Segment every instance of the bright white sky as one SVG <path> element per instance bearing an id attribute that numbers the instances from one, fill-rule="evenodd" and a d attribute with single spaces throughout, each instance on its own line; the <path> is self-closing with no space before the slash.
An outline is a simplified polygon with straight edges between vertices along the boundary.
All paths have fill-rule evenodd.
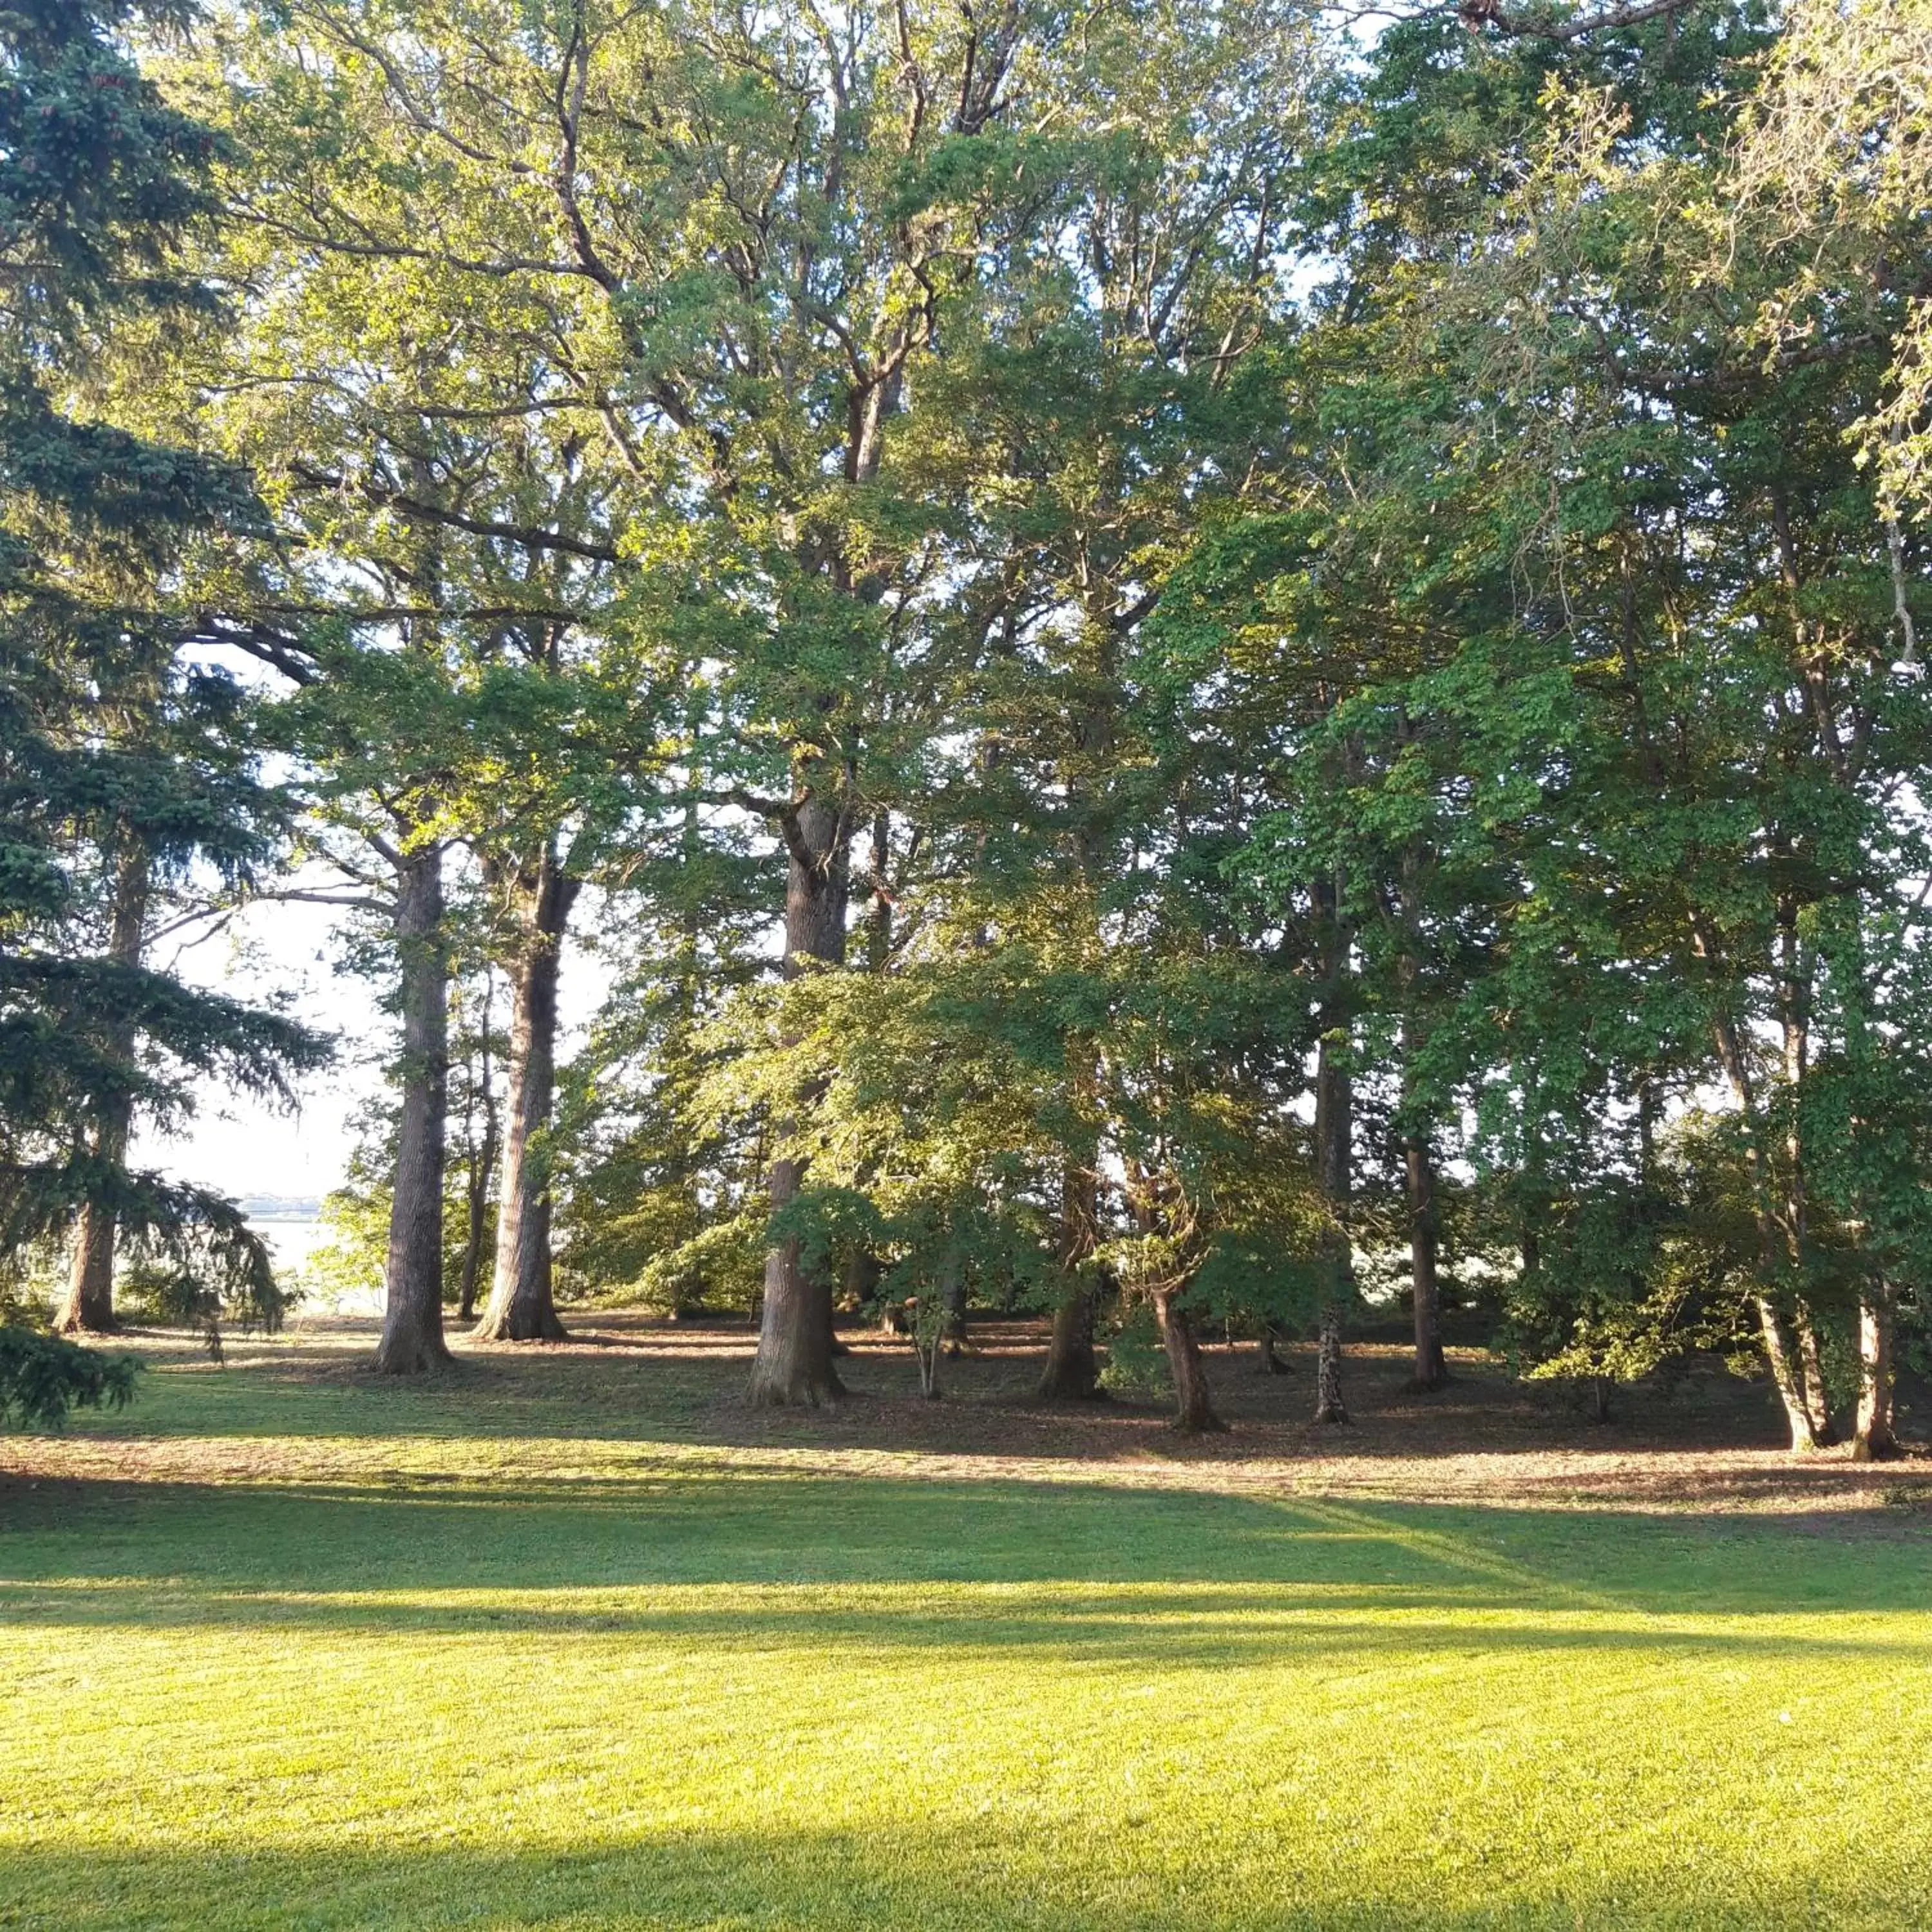
<path id="1" fill-rule="evenodd" d="M 137 1130 L 135 1156 L 182 1178 L 234 1196 L 322 1196 L 344 1180 L 354 1139 L 353 1116 L 381 1088 L 383 1063 L 392 1049 L 392 1019 L 381 1010 L 380 985 L 336 969 L 345 911 L 313 904 L 258 902 L 246 908 L 226 931 L 176 956 L 166 940 L 154 949 L 153 964 L 178 969 L 189 981 L 263 1004 L 285 994 L 296 1016 L 337 1038 L 336 1064 L 302 1082 L 299 1108 L 291 1114 L 254 1100 L 205 1088 L 187 1132 L 172 1139 Z M 560 992 L 564 1052 L 571 1050 L 605 993 L 609 978 L 603 962 L 580 946 L 566 945 Z M 581 910 L 594 916 L 596 902 L 586 894 Z"/>
<path id="2" fill-rule="evenodd" d="M 346 1179 L 356 1113 L 382 1090 L 383 1065 L 393 1051 L 392 1017 L 382 1011 L 380 984 L 338 969 L 349 910 L 296 901 L 250 903 L 212 938 L 190 932 L 154 944 L 149 963 L 195 984 L 262 1005 L 282 1001 L 295 1016 L 336 1040 L 335 1064 L 301 1082 L 295 1112 L 205 1085 L 185 1131 L 170 1139 L 137 1123 L 133 1157 L 187 1180 L 239 1197 L 261 1195 L 320 1198 Z M 561 1053 L 573 1051 L 610 983 L 608 968 L 585 948 L 566 943 L 560 987 Z M 254 688 L 277 689 L 274 675 L 237 652 L 224 648 L 205 652 L 206 660 Z M 351 890 L 326 866 L 319 866 L 286 883 L 308 890 Z M 595 921 L 597 897 L 587 892 L 578 903 L 580 922 Z M 286 775 L 271 760 L 262 775 L 272 780 Z"/>
<path id="3" fill-rule="evenodd" d="M 185 950 L 175 962 L 166 942 L 155 950 L 154 964 L 177 966 L 190 981 L 262 1004 L 287 994 L 298 1016 L 339 1036 L 338 1064 L 303 1082 L 299 1112 L 288 1114 L 253 1100 L 205 1088 L 185 1135 L 166 1141 L 149 1130 L 136 1134 L 136 1155 L 188 1180 L 232 1195 L 322 1196 L 344 1178 L 351 1144 L 350 1116 L 380 1084 L 380 1069 L 368 1060 L 381 1052 L 388 1028 L 370 982 L 335 970 L 334 934 L 344 915 L 334 908 L 308 904 L 259 902 L 246 908 L 226 931 Z"/>

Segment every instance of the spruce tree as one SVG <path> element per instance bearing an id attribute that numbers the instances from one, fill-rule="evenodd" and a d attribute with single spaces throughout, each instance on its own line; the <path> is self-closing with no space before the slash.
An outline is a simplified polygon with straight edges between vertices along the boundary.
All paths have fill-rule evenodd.
<path id="1" fill-rule="evenodd" d="M 279 1305 L 266 1252 L 232 1201 L 129 1166 L 129 1130 L 136 1110 L 178 1118 L 201 1077 L 276 1094 L 291 1069 L 319 1057 L 314 1038 L 286 1018 L 188 987 L 145 961 L 152 910 L 170 886 L 194 878 L 242 880 L 274 844 L 276 801 L 250 768 L 238 687 L 194 658 L 204 626 L 170 604 L 181 556 L 255 520 L 250 493 L 232 472 L 107 421 L 98 404 L 122 327 L 208 310 L 211 294 L 175 266 L 183 233 L 208 212 L 213 136 L 164 102 L 120 45 L 125 28 L 178 28 L 179 8 L 29 0 L 0 17 L 0 1256 L 13 1262 L 31 1245 L 75 1236 L 76 1270 L 64 1326 L 111 1325 L 111 1258 L 117 1236 L 165 1262 L 202 1306 L 239 1304 L 272 1321 Z"/>

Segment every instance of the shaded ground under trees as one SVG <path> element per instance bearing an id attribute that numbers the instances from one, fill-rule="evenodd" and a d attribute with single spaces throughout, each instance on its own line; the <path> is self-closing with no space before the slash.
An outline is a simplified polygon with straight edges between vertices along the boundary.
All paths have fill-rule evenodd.
<path id="1" fill-rule="evenodd" d="M 214 1477 L 273 1478 L 252 1444 L 238 1463 L 220 1454 L 232 1400 L 249 1417 L 269 1405 L 281 1430 L 325 1425 L 338 1405 L 380 1404 L 382 1429 L 396 1436 L 487 1438 L 543 1420 L 544 1433 L 585 1438 L 683 1442 L 734 1449 L 808 1448 L 830 1458 L 909 1456 L 980 1468 L 1009 1461 L 1017 1474 L 1088 1462 L 1184 1473 L 1190 1486 L 1358 1490 L 1418 1497 L 1780 1508 L 1932 1501 L 1932 1460 L 1922 1444 L 1932 1389 L 1910 1374 L 1900 1384 L 1906 1461 L 1858 1468 L 1842 1449 L 1793 1457 L 1774 1388 L 1705 1359 L 1612 1392 L 1612 1420 L 1599 1424 L 1588 1386 L 1519 1381 L 1489 1352 L 1449 1341 L 1452 1381 L 1433 1393 L 1413 1388 L 1412 1353 L 1400 1324 L 1348 1348 L 1350 1426 L 1340 1430 L 1310 1420 L 1316 1345 L 1276 1342 L 1286 1374 L 1259 1374 L 1255 1344 L 1204 1336 L 1202 1352 L 1228 1434 L 1190 1438 L 1176 1432 L 1168 1398 L 1149 1391 L 1089 1402 L 1046 1400 L 1037 1392 L 1049 1325 L 1043 1320 L 976 1318 L 966 1353 L 941 1360 L 942 1402 L 922 1400 L 913 1346 L 866 1326 L 842 1327 L 847 1397 L 820 1412 L 762 1412 L 745 1403 L 744 1376 L 758 1332 L 742 1320 L 673 1322 L 607 1310 L 578 1311 L 566 1347 L 454 1342 L 454 1366 L 413 1400 L 372 1376 L 364 1349 L 374 1324 L 357 1318 L 309 1318 L 272 1343 L 238 1340 L 230 1354 L 245 1378 L 209 1370 L 176 1337 L 135 1332 L 127 1344 L 152 1361 L 194 1373 L 197 1446 L 187 1464 L 177 1461 L 172 1424 L 148 1442 L 100 1440 L 96 1427 L 62 1442 L 10 1444 L 10 1454 L 52 1474 L 78 1459 L 92 1475 L 109 1473 L 129 1456 L 192 1478 L 200 1456 L 214 1456 Z M 139 1438 L 153 1425 L 138 1408 L 113 1434 Z"/>

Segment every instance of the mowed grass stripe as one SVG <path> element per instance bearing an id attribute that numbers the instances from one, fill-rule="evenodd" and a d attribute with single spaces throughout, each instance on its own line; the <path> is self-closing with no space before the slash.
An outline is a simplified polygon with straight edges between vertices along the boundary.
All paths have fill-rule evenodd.
<path id="1" fill-rule="evenodd" d="M 538 1436 L 439 1443 L 451 1484 L 406 1490 L 368 1474 L 372 1434 L 325 1480 L 80 1485 L 51 1510 L 16 1496 L 0 1563 L 10 1682 L 0 1709 L 0 1924 L 54 1927 L 1083 1928 L 1886 1926 L 1932 1922 L 1932 1828 L 1910 1792 L 1932 1750 L 1932 1552 L 1912 1527 L 1149 1491 L 1093 1469 L 1078 1483 L 785 1472 L 724 1450 L 695 1470 L 640 1472 L 637 1438 L 573 1438 L 584 1490 L 543 1481 Z M 261 1423 L 278 1394 L 228 1384 Z"/>

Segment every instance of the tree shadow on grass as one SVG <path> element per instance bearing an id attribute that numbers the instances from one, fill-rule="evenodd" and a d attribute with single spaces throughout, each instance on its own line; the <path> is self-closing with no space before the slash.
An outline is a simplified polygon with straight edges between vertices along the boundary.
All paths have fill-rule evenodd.
<path id="1" fill-rule="evenodd" d="M 316 1654 L 288 1639 L 318 1634 L 382 1688 L 427 1669 L 501 1675 L 531 1657 L 581 1682 L 633 1651 L 703 1670 L 734 1648 L 770 1654 L 769 1683 L 805 1687 L 826 1666 L 847 1682 L 973 1683 L 1054 1683 L 1064 1661 L 1067 1705 L 1176 1672 L 1238 1673 L 1280 1661 L 1307 1666 L 1304 1682 L 1376 1683 L 1460 1658 L 1552 1661 L 1537 1684 L 1609 1682 L 1612 1704 L 1654 1666 L 1744 1664 L 1780 1684 L 1822 1663 L 1858 1683 L 1924 1667 L 1922 1622 L 1878 1630 L 1834 1615 L 1753 1628 L 1753 1619 L 1807 1612 L 1924 1611 L 1932 1601 L 1932 1549 L 1922 1534 L 1828 1543 L 1780 1522 L 1138 1491 L 1114 1485 L 703 1471 L 640 1456 L 635 1474 L 563 1481 L 87 1484 L 0 1493 L 0 1616 L 62 1668 L 74 1655 L 111 1672 L 154 1667 L 127 1634 L 186 1634 L 194 1655 L 282 1656 L 299 1676 Z M 1048 1803 L 1001 1786 L 988 1816 L 970 1802 L 904 1816 L 885 1769 L 863 1825 L 730 1831 L 570 1815 L 569 1771 L 536 1843 L 486 1851 L 431 1837 L 424 1820 L 448 1815 L 492 1829 L 488 1792 L 422 1790 L 423 1811 L 360 1816 L 316 1846 L 278 1844 L 275 1807 L 220 1815 L 212 1840 L 141 1852 L 76 1840 L 121 1822 L 118 1772 L 98 1816 L 68 1815 L 44 1844 L 20 1841 L 44 1826 L 0 1818 L 0 1922 L 76 1932 L 274 1928 L 710 1928 L 710 1932 L 1396 1932 L 1909 1924 L 1929 1922 L 1889 1867 L 1829 1859 L 1796 1833 L 1774 1880 L 1728 1865 L 1723 1843 L 1690 1845 L 1697 1874 L 1619 1848 L 1614 1819 L 1526 1837 L 1507 1792 L 1484 1823 L 1504 1845 L 1504 1868 L 1442 1875 L 1453 1826 L 1347 1819 L 1361 1766 L 1342 1763 L 1322 1782 L 1344 1806 L 1334 1828 L 1278 1810 L 1258 1852 L 1248 1820 L 1206 1816 L 1184 1782 L 1171 1804 L 1102 1804 L 1096 1834 L 1084 1786 Z M 404 1746 L 416 1706 L 378 1700 L 358 1750 Z M 1762 1784 L 1740 1802 L 1797 1804 Z M 790 1732 L 774 1710 L 773 1774 Z M 559 1775 L 554 1739 L 532 1774 Z M 1211 1802 L 1240 1802 L 1238 1779 Z M 1096 1753 L 1081 1778 L 1109 1775 Z"/>
<path id="2" fill-rule="evenodd" d="M 0 1591 L 0 1609 L 15 1623 L 122 1631 L 132 1628 L 206 1632 L 240 1625 L 260 1636 L 296 1631 L 338 1640 L 393 1635 L 448 1638 L 632 1640 L 714 1655 L 736 1650 L 794 1652 L 829 1660 L 844 1652 L 879 1664 L 928 1652 L 960 1663 L 1011 1655 L 1131 1669 L 1237 1670 L 1289 1660 L 1358 1672 L 1431 1659 L 1588 1652 L 1663 1664 L 1699 1660 L 1789 1664 L 1863 1660 L 1890 1670 L 1932 1666 L 1932 1632 L 1914 1640 L 1808 1629 L 1766 1633 L 1726 1626 L 1698 1629 L 1598 1613 L 1584 1623 L 1561 1621 L 1562 1612 L 1448 1593 L 1148 1590 L 1008 1595 L 995 1610 L 968 1604 L 909 1610 L 900 1602 L 855 1603 L 849 1589 L 691 1605 L 544 1601 L 540 1596 L 472 1602 L 227 1594 L 110 1584 L 74 1592 Z"/>
<path id="3" fill-rule="evenodd" d="M 1178 1636 L 1161 1618 L 1214 1622 L 1222 1651 L 1285 1642 L 1283 1618 L 1405 1612 L 1565 1613 L 1606 1619 L 1602 1641 L 1659 1641 L 1655 1634 L 1614 1634 L 1647 1618 L 1920 1611 L 1932 1605 L 1932 1539 L 1912 1522 L 1876 1511 L 1856 1534 L 1824 1538 L 1780 1517 L 1704 1518 L 1148 1490 L 1076 1482 L 948 1480 L 706 1470 L 640 1459 L 636 1473 L 544 1483 L 409 1478 L 398 1483 L 136 1484 L 73 1481 L 0 1490 L 0 1606 L 16 1618 L 84 1623 L 307 1622 L 340 1628 L 476 1628 L 481 1624 L 708 1634 L 736 1641 L 790 1642 L 823 1592 L 877 1591 L 876 1603 L 854 1620 L 854 1640 L 886 1646 L 985 1642 L 1124 1644 L 1138 1628 L 1167 1655 Z M 680 1603 L 691 1590 L 740 1592 L 721 1606 Z M 1504 1640 L 1483 1628 L 1469 1641 Z"/>
<path id="4" fill-rule="evenodd" d="M 736 1932 L 1626 1932 L 1694 1927 L 1700 1932 L 1750 1932 L 1888 1922 L 1884 1876 L 1824 1872 L 1796 1852 L 1780 1883 L 1728 1890 L 1722 1870 L 1578 1876 L 1535 1870 L 1508 1881 L 1444 1885 L 1424 1861 L 1379 1866 L 1349 1882 L 1331 1868 L 1311 1882 L 1304 1848 L 1286 1842 L 1244 1888 L 1222 1877 L 1180 1820 L 1122 1818 L 1108 1846 L 1044 1843 L 1009 1821 L 947 1830 L 883 1816 L 872 1830 L 636 1833 L 571 1847 L 486 1851 L 404 1844 L 375 1851 L 336 1845 L 311 1851 L 196 1848 L 161 1854 L 12 1846 L 0 1852 L 0 1889 L 9 1925 L 75 1932 L 241 1932 L 241 1928 L 488 1928 L 608 1932 L 679 1928 Z"/>

